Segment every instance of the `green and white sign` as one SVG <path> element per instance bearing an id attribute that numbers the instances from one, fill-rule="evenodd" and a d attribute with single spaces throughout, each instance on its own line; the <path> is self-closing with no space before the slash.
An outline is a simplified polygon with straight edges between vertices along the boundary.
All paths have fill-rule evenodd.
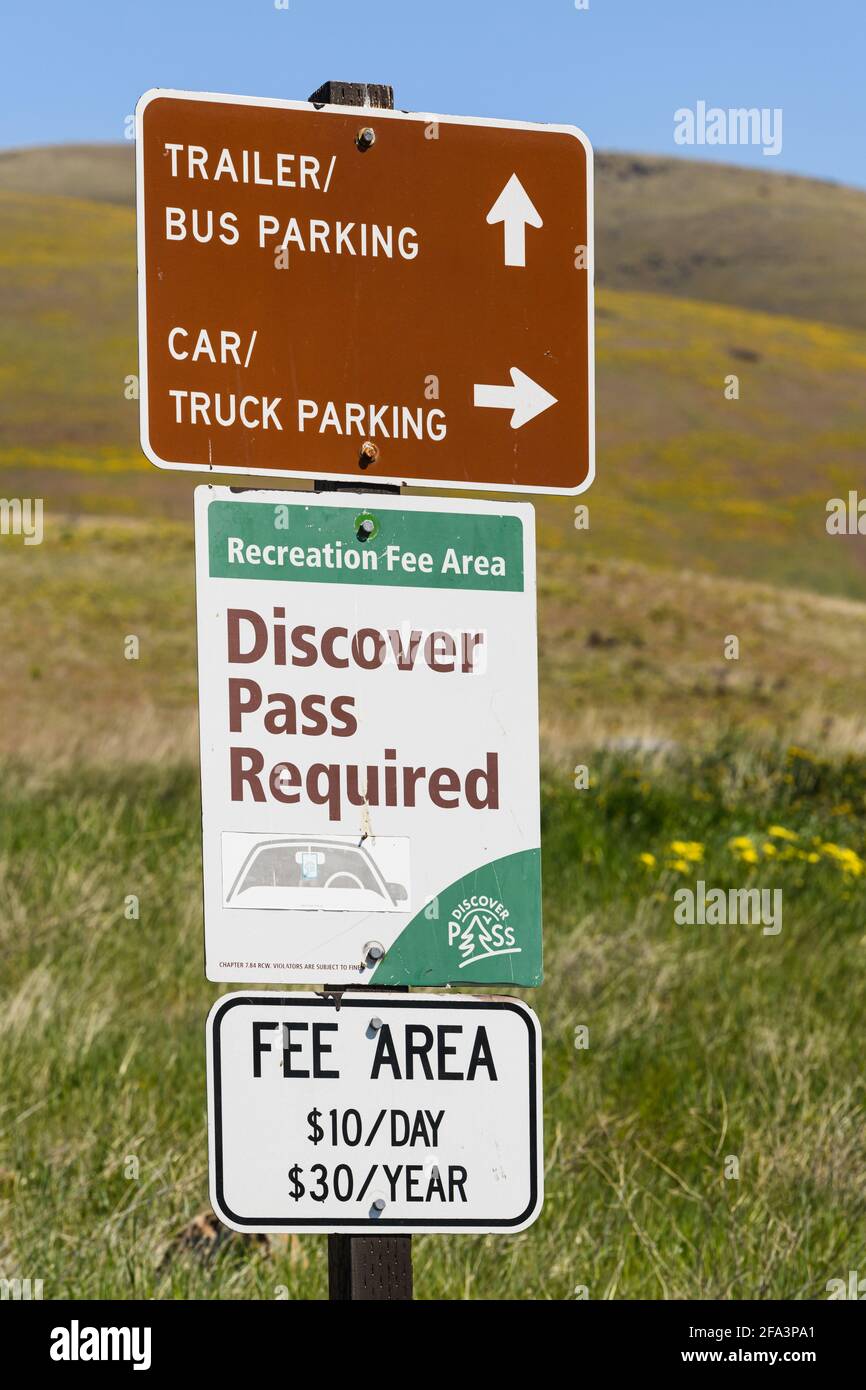
<path id="1" fill-rule="evenodd" d="M 539 985 L 542 977 L 534 511 L 530 505 L 393 496 L 252 492 L 202 486 L 195 491 L 206 968 L 210 980 L 433 986 L 447 984 Z"/>

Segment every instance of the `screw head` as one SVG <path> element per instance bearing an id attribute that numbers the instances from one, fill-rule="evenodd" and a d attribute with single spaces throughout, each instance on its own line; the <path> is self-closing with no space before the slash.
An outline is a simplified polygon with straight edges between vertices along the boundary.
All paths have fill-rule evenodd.
<path id="1" fill-rule="evenodd" d="M 384 1210 L 386 1203 L 384 1198 L 378 1198 L 373 1201 L 372 1206 L 374 1210 L 380 1212 Z"/>
<path id="2" fill-rule="evenodd" d="M 376 135 L 375 130 L 370 127 L 364 127 L 358 133 L 356 140 L 357 148 L 362 151 L 366 151 L 375 143 Z"/>
<path id="3" fill-rule="evenodd" d="M 353 521 L 354 532 L 358 540 L 365 542 L 373 538 L 379 533 L 379 523 L 377 517 L 371 511 L 363 511 L 356 515 Z"/>
<path id="4" fill-rule="evenodd" d="M 383 1025 L 383 1020 L 377 1016 L 370 1019 L 370 1028 L 377 1032 Z"/>
<path id="5" fill-rule="evenodd" d="M 385 955 L 385 947 L 379 942 L 368 942 L 364 949 L 364 959 L 367 964 L 374 964 L 381 960 Z"/>

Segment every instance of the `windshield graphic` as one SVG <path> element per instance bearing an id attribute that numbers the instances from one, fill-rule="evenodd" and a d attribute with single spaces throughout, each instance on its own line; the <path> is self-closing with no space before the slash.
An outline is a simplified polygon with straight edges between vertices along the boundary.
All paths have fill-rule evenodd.
<path id="1" fill-rule="evenodd" d="M 225 907 L 257 910 L 410 911 L 408 840 L 389 837 L 368 837 L 360 843 L 348 837 L 306 836 L 263 836 L 242 832 L 222 835 L 224 902 Z"/>

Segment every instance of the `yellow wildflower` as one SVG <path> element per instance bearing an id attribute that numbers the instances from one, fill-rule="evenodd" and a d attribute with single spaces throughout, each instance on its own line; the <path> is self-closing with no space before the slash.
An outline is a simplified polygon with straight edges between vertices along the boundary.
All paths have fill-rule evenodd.
<path id="1" fill-rule="evenodd" d="M 771 837 L 791 841 L 799 839 L 798 834 L 783 827 L 778 825 L 771 825 L 768 829 L 768 833 Z"/>
<path id="2" fill-rule="evenodd" d="M 753 843 L 750 837 L 744 836 L 740 836 L 732 839 L 728 842 L 730 848 L 736 851 L 741 852 L 754 849 Z"/>
<path id="3" fill-rule="evenodd" d="M 679 858 L 669 862 L 667 867 L 678 871 L 682 873 L 686 873 L 690 872 L 691 866 L 689 862 L 683 858 Z"/>
<path id="4" fill-rule="evenodd" d="M 844 853 L 843 849 L 839 846 L 832 842 L 819 842 L 818 843 L 820 849 L 826 856 L 837 860 L 841 859 Z"/>
<path id="5" fill-rule="evenodd" d="M 656 857 L 654 854 L 647 852 L 643 852 L 638 857 L 640 862 L 650 868 L 655 867 L 656 863 Z"/>
<path id="6" fill-rule="evenodd" d="M 866 864 L 854 850 L 839 846 L 831 842 L 825 842 L 820 845 L 820 849 L 824 854 L 837 862 L 844 873 L 849 873 L 859 877 L 866 869 Z"/>
<path id="7" fill-rule="evenodd" d="M 776 855 L 777 851 L 776 846 L 769 841 L 763 843 L 762 849 L 765 856 L 772 857 Z"/>
<path id="8" fill-rule="evenodd" d="M 676 840 L 670 843 L 669 847 L 679 858 L 696 863 L 702 861 L 704 850 L 704 845 L 700 842 Z"/>

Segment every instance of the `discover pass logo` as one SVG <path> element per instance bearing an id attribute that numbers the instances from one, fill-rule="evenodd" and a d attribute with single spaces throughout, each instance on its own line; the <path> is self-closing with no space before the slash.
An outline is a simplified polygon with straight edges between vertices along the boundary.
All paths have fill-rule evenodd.
<path id="1" fill-rule="evenodd" d="M 452 909 L 447 925 L 449 946 L 455 948 L 462 958 L 459 964 L 460 970 L 491 957 L 521 953 L 522 948 L 516 944 L 514 925 L 508 925 L 509 911 L 499 899 L 486 894 L 479 894 L 462 900 Z"/>

